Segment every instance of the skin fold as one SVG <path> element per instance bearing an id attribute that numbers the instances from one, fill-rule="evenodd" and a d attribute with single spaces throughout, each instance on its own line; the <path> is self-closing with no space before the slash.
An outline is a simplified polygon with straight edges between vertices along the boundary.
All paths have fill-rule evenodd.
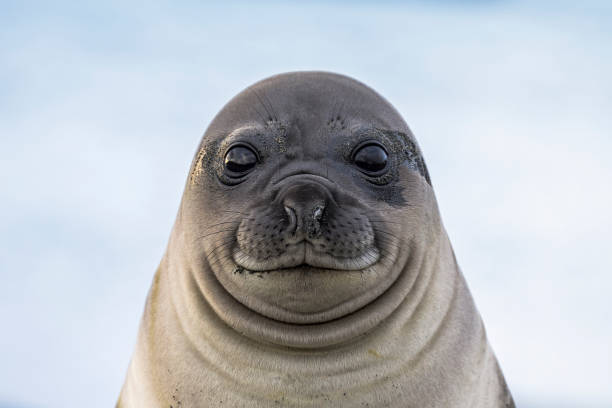
<path id="1" fill-rule="evenodd" d="M 366 407 L 515 407 L 444 229 L 425 162 L 412 133 L 397 111 L 372 89 L 348 77 L 324 72 L 297 72 L 275 76 L 254 84 L 232 99 L 211 122 L 194 157 L 174 228 L 149 293 L 136 345 L 117 407 Z"/>

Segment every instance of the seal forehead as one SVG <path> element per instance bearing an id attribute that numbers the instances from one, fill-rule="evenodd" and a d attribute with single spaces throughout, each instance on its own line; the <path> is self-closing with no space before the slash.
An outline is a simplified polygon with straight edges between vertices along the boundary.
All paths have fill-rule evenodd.
<path id="1" fill-rule="evenodd" d="M 337 120 L 347 127 L 360 126 L 381 128 L 410 133 L 405 122 L 392 105 L 372 89 L 360 82 L 345 76 L 324 72 L 294 72 L 274 76 L 253 84 L 233 98 L 219 113 L 211 123 L 206 133 L 207 138 L 215 138 L 228 133 L 237 127 L 253 124 L 265 125 L 274 122 L 279 122 L 288 127 L 297 126 L 303 131 L 315 130 L 332 120 Z"/>

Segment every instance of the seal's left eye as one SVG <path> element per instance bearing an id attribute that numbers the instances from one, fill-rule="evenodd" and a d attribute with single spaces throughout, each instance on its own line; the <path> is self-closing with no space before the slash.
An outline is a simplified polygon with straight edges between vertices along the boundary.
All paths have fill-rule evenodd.
<path id="1" fill-rule="evenodd" d="M 254 168 L 257 162 L 257 156 L 251 148 L 243 145 L 238 145 L 229 149 L 225 156 L 224 162 L 225 168 L 228 172 L 230 176 L 238 177 L 245 174 Z"/>
<path id="2" fill-rule="evenodd" d="M 354 155 L 353 158 L 354 163 L 363 171 L 367 173 L 380 173 L 386 168 L 388 159 L 387 153 L 383 147 L 377 144 L 368 144 L 358 149 Z"/>

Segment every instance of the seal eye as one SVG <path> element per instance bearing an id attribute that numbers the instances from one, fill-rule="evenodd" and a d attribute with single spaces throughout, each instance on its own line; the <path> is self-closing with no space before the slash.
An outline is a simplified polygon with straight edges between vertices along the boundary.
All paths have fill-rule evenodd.
<path id="1" fill-rule="evenodd" d="M 383 147 L 377 144 L 368 144 L 358 149 L 354 156 L 353 160 L 356 165 L 365 172 L 370 173 L 379 173 L 387 167 L 388 157 L 387 153 Z"/>
<path id="2" fill-rule="evenodd" d="M 238 145 L 230 148 L 227 152 L 224 160 L 225 168 L 230 177 L 240 177 L 253 169 L 257 162 L 257 156 L 251 148 L 243 145 Z"/>

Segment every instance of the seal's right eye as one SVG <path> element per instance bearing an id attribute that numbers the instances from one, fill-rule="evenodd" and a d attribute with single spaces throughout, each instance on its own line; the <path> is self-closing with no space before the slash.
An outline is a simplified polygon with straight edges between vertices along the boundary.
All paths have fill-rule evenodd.
<path id="1" fill-rule="evenodd" d="M 255 166 L 258 160 L 256 153 L 250 148 L 244 145 L 237 145 L 230 148 L 227 152 L 225 156 L 224 162 L 226 174 L 231 177 L 240 177 L 252 170 Z"/>
<path id="2" fill-rule="evenodd" d="M 367 143 L 367 144 L 360 146 L 355 153 L 353 157 L 354 163 L 364 172 L 371 175 L 380 175 L 387 169 L 388 156 L 386 150 L 380 145 L 376 143 Z"/>

